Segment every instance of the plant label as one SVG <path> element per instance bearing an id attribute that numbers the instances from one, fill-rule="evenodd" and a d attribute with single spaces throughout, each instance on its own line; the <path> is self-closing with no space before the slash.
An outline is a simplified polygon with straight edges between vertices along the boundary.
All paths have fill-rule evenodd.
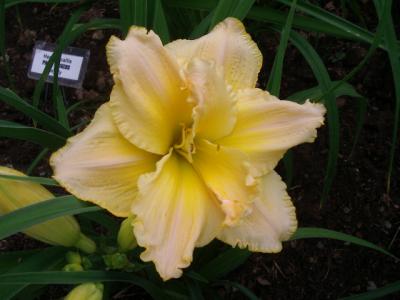
<path id="1" fill-rule="evenodd" d="M 77 48 L 73 47 L 66 47 L 61 55 L 58 73 L 58 81 L 59 85 L 77 88 L 81 88 L 86 71 L 90 53 L 88 49 Z M 41 41 L 37 41 L 33 49 L 32 60 L 28 72 L 28 77 L 35 80 L 39 80 L 39 79 L 55 50 L 56 45 Z M 53 64 L 49 73 L 45 81 L 52 83 L 54 79 L 54 64 Z"/>

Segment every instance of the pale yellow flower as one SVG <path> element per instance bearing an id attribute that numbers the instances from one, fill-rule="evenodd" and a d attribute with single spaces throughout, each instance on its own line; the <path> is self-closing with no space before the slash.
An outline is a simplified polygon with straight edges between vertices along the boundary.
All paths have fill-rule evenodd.
<path id="1" fill-rule="evenodd" d="M 76 247 L 87 253 L 93 253 L 96 249 L 96 244 L 89 238 L 81 232 L 79 224 L 73 216 L 62 216 L 33 226 L 25 230 L 24 233 L 33 238 L 52 245 L 61 245 L 67 247 Z M 0 177 L 0 216 L 14 211 L 24 207 L 51 199 L 55 197 L 51 192 L 38 183 L 17 180 Z M 25 177 L 26 175 L 16 170 L 6 167 L 0 166 L 0 175 Z"/>
<path id="2" fill-rule="evenodd" d="M 251 251 L 278 252 L 282 247 L 281 241 L 287 240 L 297 228 L 295 210 L 286 191 L 286 187 L 277 173 L 273 170 L 288 148 L 306 142 L 312 142 L 316 136 L 316 128 L 323 124 L 324 106 L 307 102 L 303 105 L 281 100 L 255 87 L 263 56 L 239 20 L 228 18 L 214 28 L 212 32 L 197 40 L 178 40 L 164 46 L 154 32 L 138 27 L 132 27 L 124 41 L 112 36 L 107 46 L 107 56 L 115 83 L 109 102 L 100 107 L 90 125 L 81 133 L 69 139 L 66 146 L 54 154 L 51 159 L 55 177 L 68 191 L 84 200 L 91 201 L 121 217 L 135 216 L 133 227 L 138 244 L 146 249 L 140 256 L 145 261 L 153 261 L 159 273 L 164 280 L 181 276 L 182 270 L 191 263 L 194 248 L 202 246 L 217 238 L 233 246 L 248 247 Z"/>

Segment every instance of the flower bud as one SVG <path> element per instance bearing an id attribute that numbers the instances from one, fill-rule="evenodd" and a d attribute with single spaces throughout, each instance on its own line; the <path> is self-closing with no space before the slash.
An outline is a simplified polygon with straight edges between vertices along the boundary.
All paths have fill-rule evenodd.
<path id="1" fill-rule="evenodd" d="M 66 257 L 67 262 L 71 264 L 82 264 L 82 259 L 79 253 L 78 252 L 74 252 L 71 251 L 67 252 Z"/>
<path id="2" fill-rule="evenodd" d="M 93 253 L 96 248 L 95 243 L 90 239 L 81 233 L 79 224 L 73 216 L 66 216 L 53 219 L 31 227 L 23 232 L 33 238 L 52 245 L 59 245 L 67 247 L 76 247 L 87 253 Z M 14 180 L 0 177 L 0 215 L 9 213 L 20 208 L 50 199 L 55 196 L 39 184 L 31 182 Z M 24 174 L 15 170 L 4 167 L 0 167 L 0 175 L 25 176 Z"/>
<path id="3" fill-rule="evenodd" d="M 102 300 L 103 294 L 103 285 L 100 283 L 85 283 L 77 286 L 69 292 L 69 294 L 63 299 L 66 300 Z"/>
<path id="4" fill-rule="evenodd" d="M 71 263 L 66 265 L 65 265 L 63 269 L 66 272 L 79 272 L 84 270 L 82 266 L 82 265 L 75 263 Z"/>
<path id="5" fill-rule="evenodd" d="M 135 237 L 133 231 L 132 223 L 134 218 L 135 217 L 131 216 L 122 221 L 122 222 L 119 230 L 117 239 L 119 247 L 119 251 L 124 252 L 126 252 L 133 249 L 137 247 L 137 242 Z"/>

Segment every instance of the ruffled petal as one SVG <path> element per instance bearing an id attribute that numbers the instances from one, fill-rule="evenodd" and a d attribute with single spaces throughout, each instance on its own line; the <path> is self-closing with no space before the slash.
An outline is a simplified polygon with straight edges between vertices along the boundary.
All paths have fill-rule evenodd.
<path id="1" fill-rule="evenodd" d="M 213 30 L 208 34 L 196 40 L 177 40 L 166 45 L 167 50 L 177 58 L 181 65 L 185 65 L 195 57 L 207 60 L 214 60 L 218 68 L 222 68 L 226 81 L 232 86 L 234 90 L 245 88 L 255 87 L 260 69 L 262 65 L 262 55 L 256 44 L 251 38 L 240 21 L 234 18 L 228 18 L 215 26 Z"/>
<path id="2" fill-rule="evenodd" d="M 186 79 L 187 79 L 191 96 L 194 98 L 193 102 L 197 104 L 193 113 L 195 135 L 200 138 L 205 138 L 211 141 L 221 138 L 229 134 L 232 130 L 235 124 L 236 118 L 236 114 L 235 103 L 233 94 L 226 85 L 221 72 L 218 72 L 213 62 L 199 59 L 194 59 L 189 64 L 186 71 Z"/>
<path id="3" fill-rule="evenodd" d="M 191 263 L 194 246 L 203 246 L 215 238 L 221 227 L 223 216 L 215 197 L 207 188 L 193 169 L 186 159 L 172 151 L 158 162 L 156 171 L 142 176 L 139 180 L 139 194 L 132 206 L 132 211 L 136 216 L 134 223 L 134 233 L 140 246 L 147 248 L 141 255 L 141 259 L 145 261 L 153 261 L 160 276 L 165 280 L 181 277 L 182 269 L 186 267 Z"/>
<path id="4" fill-rule="evenodd" d="M 254 197 L 255 190 L 254 186 L 250 186 L 246 185 L 246 177 L 247 171 L 245 167 L 246 155 L 237 150 L 215 144 L 205 140 L 200 140 L 196 142 L 196 148 L 193 157 L 193 165 L 196 170 L 202 177 L 205 183 L 217 196 L 221 204 L 221 206 L 226 216 L 224 222 L 225 225 L 231 226 L 237 223 L 249 210 Z"/>
<path id="5" fill-rule="evenodd" d="M 132 26 L 125 40 L 120 40 L 113 36 L 107 45 L 107 56 L 111 71 L 114 75 L 115 85 L 111 97 L 111 107 L 114 120 L 122 134 L 130 141 L 137 146 L 152 153 L 161 154 L 166 154 L 176 138 L 180 136 L 181 123 L 190 124 L 192 105 L 187 102 L 187 93 L 179 74 L 179 67 L 174 58 L 167 53 L 157 35 L 151 31 L 147 32 L 145 28 Z"/>
<path id="6" fill-rule="evenodd" d="M 130 213 L 130 209 L 137 192 L 137 180 L 139 176 L 155 169 L 155 164 L 159 157 L 138 148 L 127 141 L 120 133 L 113 122 L 110 109 L 108 104 L 104 104 L 99 108 L 90 124 L 84 131 L 69 139 L 66 145 L 51 156 L 50 163 L 54 171 L 54 178 L 71 193 L 81 199 L 92 202 L 108 210 L 113 214 L 120 217 L 127 217 Z"/>
<path id="7" fill-rule="evenodd" d="M 295 209 L 286 190 L 286 186 L 277 173 L 273 171 L 260 179 L 259 188 L 259 195 L 254 202 L 252 213 L 243 219 L 241 223 L 234 227 L 225 227 L 218 236 L 219 239 L 235 247 L 247 248 L 252 251 L 271 253 L 279 252 L 282 248 L 282 241 L 288 240 L 297 228 L 297 222 L 295 213 Z"/>
<path id="8" fill-rule="evenodd" d="M 259 176 L 265 174 L 273 169 L 288 149 L 302 143 L 309 142 L 313 142 L 317 133 L 316 129 L 322 125 L 324 120 L 325 109 L 322 104 L 314 104 L 308 101 L 302 105 L 290 101 L 280 100 L 267 92 L 256 89 L 247 89 L 239 92 L 237 96 L 237 120 L 234 128 L 231 134 L 215 142 L 222 145 L 238 149 L 246 153 L 250 158 L 251 163 L 250 168 L 253 176 Z"/>

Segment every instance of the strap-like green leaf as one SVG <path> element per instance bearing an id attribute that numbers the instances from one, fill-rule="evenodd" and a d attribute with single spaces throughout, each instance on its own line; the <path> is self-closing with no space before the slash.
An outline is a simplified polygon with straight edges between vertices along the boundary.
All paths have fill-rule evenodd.
<path id="1" fill-rule="evenodd" d="M 18 111 L 31 118 L 47 130 L 59 135 L 63 137 L 67 137 L 71 135 L 70 131 L 55 119 L 39 110 L 22 99 L 16 94 L 12 91 L 3 87 L 0 87 L 0 101 L 1 101 L 18 110 Z"/>
<path id="2" fill-rule="evenodd" d="M 61 147 L 65 144 L 65 138 L 51 132 L 40 129 L 33 127 L 26 126 L 11 122 L 0 120 L 0 137 L 6 137 L 10 138 L 19 139 L 32 142 L 40 145 L 45 148 L 55 150 Z"/>
<path id="3" fill-rule="evenodd" d="M 14 268 L 10 269 L 7 273 L 3 273 L 2 276 L 7 278 L 7 274 L 12 273 L 30 272 L 47 270 L 51 268 L 63 260 L 67 249 L 62 247 L 49 247 L 29 256 L 20 256 L 20 260 L 14 266 Z M 0 299 L 5 300 L 12 299 L 19 292 L 29 284 L 27 283 L 19 283 L 15 284 L 10 284 L 0 287 Z M 6 258 L 1 255 L 0 254 L 0 259 Z"/>
<path id="4" fill-rule="evenodd" d="M 30 272 L 7 274 L 0 275 L 0 285 L 19 284 L 77 284 L 87 282 L 127 282 L 143 288 L 145 291 L 155 299 L 165 300 L 166 299 L 170 299 L 164 290 L 162 290 L 150 281 L 149 281 L 131 273 L 126 272 L 92 271 L 68 272 L 48 271 L 50 272 Z"/>
<path id="5" fill-rule="evenodd" d="M 86 212 L 101 210 L 101 208 L 79 200 L 72 196 L 61 196 L 31 205 L 25 207 L 2 216 L 0 216 L 0 239 L 3 239 L 18 232 L 20 232 L 32 226 L 61 216 L 78 214 Z"/>
<path id="6" fill-rule="evenodd" d="M 393 5 L 391 0 L 386 0 L 384 1 L 374 1 L 376 8 L 381 19 L 380 22 L 383 22 L 384 41 L 387 48 L 392 71 L 395 90 L 395 102 L 394 121 L 391 146 L 387 179 L 387 193 L 390 193 L 391 177 L 393 170 L 396 152 L 396 148 L 398 141 L 400 117 L 400 51 L 399 42 L 396 36 L 396 32 L 391 11 Z"/>
<path id="7" fill-rule="evenodd" d="M 42 177 L 26 176 L 22 176 L 8 175 L 0 174 L 0 178 L 4 178 L 12 180 L 32 182 L 44 185 L 53 186 L 59 186 L 57 182 L 54 179 Z"/>
<path id="8" fill-rule="evenodd" d="M 299 228 L 296 232 L 292 237 L 291 240 L 303 239 L 316 238 L 325 238 L 339 240 L 372 249 L 382 253 L 396 259 L 398 259 L 397 257 L 380 247 L 372 243 L 362 239 L 346 234 L 337 231 L 321 228 L 313 228 Z"/>
<path id="9" fill-rule="evenodd" d="M 206 278 L 211 281 L 218 279 L 224 276 L 235 269 L 246 261 L 251 254 L 252 253 L 247 250 L 236 248 L 230 248 L 202 267 L 200 269 L 198 272 L 200 275 Z"/>

